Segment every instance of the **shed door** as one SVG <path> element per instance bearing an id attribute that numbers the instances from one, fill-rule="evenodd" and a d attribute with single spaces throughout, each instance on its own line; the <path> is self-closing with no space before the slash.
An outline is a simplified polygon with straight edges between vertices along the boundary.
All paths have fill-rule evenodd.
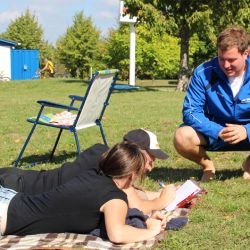
<path id="1" fill-rule="evenodd" d="M 39 50 L 12 50 L 11 53 L 11 72 L 12 80 L 28 80 L 33 78 L 36 74 L 36 72 L 39 68 Z"/>
<path id="2" fill-rule="evenodd" d="M 0 46 L 0 76 L 11 78 L 11 71 L 10 54 L 10 47 L 6 46 Z"/>

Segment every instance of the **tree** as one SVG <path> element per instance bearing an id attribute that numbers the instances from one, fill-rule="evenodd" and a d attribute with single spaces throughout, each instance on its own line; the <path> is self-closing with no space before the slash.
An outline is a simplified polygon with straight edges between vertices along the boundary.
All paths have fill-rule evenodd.
<path id="1" fill-rule="evenodd" d="M 1 34 L 3 38 L 17 42 L 17 44 L 16 48 L 19 49 L 39 49 L 41 58 L 47 57 L 51 58 L 53 54 L 53 47 L 46 41 L 43 40 L 44 32 L 35 15 L 32 15 L 28 9 L 27 9 L 24 14 L 12 21 L 8 27 L 5 33 Z"/>
<path id="2" fill-rule="evenodd" d="M 178 90 L 185 91 L 188 85 L 190 72 L 189 65 L 189 51 L 190 39 L 196 33 L 201 40 L 208 39 L 209 43 L 215 45 L 215 39 L 219 29 L 229 24 L 239 24 L 246 27 L 249 27 L 250 0 L 236 1 L 232 0 L 172 0 L 124 0 L 129 9 L 130 14 L 139 16 L 139 22 L 145 22 L 158 27 L 162 31 L 166 27 L 173 27 L 171 31 L 177 36 L 180 37 L 180 69 L 178 79 Z"/>
<path id="3" fill-rule="evenodd" d="M 96 65 L 95 60 L 97 56 L 100 33 L 93 25 L 91 18 L 85 18 L 83 12 L 81 11 L 74 16 L 73 21 L 73 25 L 67 29 L 66 34 L 59 38 L 56 44 L 57 48 L 58 56 L 60 60 L 66 67 L 70 72 L 71 76 L 75 77 L 79 76 L 82 78 L 88 75 L 91 66 Z"/>
<path id="4" fill-rule="evenodd" d="M 95 52 L 95 57 L 94 57 L 92 65 L 93 71 L 102 70 L 107 68 L 107 59 L 108 55 L 107 48 L 107 40 L 105 39 L 100 39 L 98 42 L 97 47 L 96 54 Z"/>
<path id="5" fill-rule="evenodd" d="M 178 40 L 177 38 L 166 34 L 161 35 L 154 29 L 147 26 L 149 25 L 141 25 L 136 28 L 136 76 L 142 79 L 148 78 L 152 79 L 157 78 L 175 78 L 178 72 L 179 58 L 179 51 Z M 121 25 L 118 31 L 113 31 L 111 32 L 107 42 L 108 52 L 108 63 L 109 67 L 115 67 L 121 69 L 121 75 L 123 79 L 128 79 L 129 71 L 128 73 L 129 63 L 129 52 L 130 48 L 129 41 L 129 25 Z"/>
<path id="6" fill-rule="evenodd" d="M 120 69 L 120 75 L 123 80 L 128 79 L 129 73 L 128 74 L 129 60 L 129 32 L 127 28 L 127 31 L 125 26 L 123 26 L 117 31 L 113 30 L 111 31 L 107 40 L 107 58 L 106 58 L 108 66 L 111 68 L 116 68 Z"/>

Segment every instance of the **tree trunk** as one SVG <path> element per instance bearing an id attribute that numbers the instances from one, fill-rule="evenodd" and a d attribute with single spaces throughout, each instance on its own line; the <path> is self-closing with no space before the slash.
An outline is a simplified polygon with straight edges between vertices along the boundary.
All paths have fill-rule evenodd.
<path id="1" fill-rule="evenodd" d="M 190 31 L 187 23 L 184 21 L 180 31 L 181 44 L 180 59 L 180 69 L 178 77 L 177 91 L 186 91 L 187 88 L 189 83 L 189 47 Z"/>

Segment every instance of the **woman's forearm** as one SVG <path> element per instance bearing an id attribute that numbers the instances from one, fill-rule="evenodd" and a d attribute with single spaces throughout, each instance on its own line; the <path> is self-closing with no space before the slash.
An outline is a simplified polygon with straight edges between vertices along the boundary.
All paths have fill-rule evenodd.
<path id="1" fill-rule="evenodd" d="M 117 243 L 128 243 L 141 241 L 149 239 L 160 233 L 161 229 L 161 220 L 153 219 L 150 218 L 146 220 L 147 229 L 142 229 L 133 227 L 125 224 L 125 220 L 128 210 L 127 204 L 123 201 L 118 199 L 114 199 L 105 203 L 101 208 L 104 213 L 106 231 L 110 241 Z"/>
<path id="2" fill-rule="evenodd" d="M 160 233 L 161 229 L 159 222 L 156 222 L 151 228 L 145 229 L 141 229 L 133 227 L 128 225 L 118 226 L 114 226 L 111 231 L 112 232 L 108 232 L 109 240 L 115 243 L 128 243 L 137 242 L 149 239 L 155 236 Z"/>

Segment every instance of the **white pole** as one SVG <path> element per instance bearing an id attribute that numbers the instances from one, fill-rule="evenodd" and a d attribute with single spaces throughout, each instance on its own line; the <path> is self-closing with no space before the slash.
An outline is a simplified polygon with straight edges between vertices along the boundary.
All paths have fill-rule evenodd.
<path id="1" fill-rule="evenodd" d="M 92 65 L 90 68 L 90 79 L 92 79 Z"/>
<path id="2" fill-rule="evenodd" d="M 130 62 L 129 79 L 129 85 L 135 86 L 135 55 L 136 41 L 135 28 L 134 24 L 130 24 Z"/>

